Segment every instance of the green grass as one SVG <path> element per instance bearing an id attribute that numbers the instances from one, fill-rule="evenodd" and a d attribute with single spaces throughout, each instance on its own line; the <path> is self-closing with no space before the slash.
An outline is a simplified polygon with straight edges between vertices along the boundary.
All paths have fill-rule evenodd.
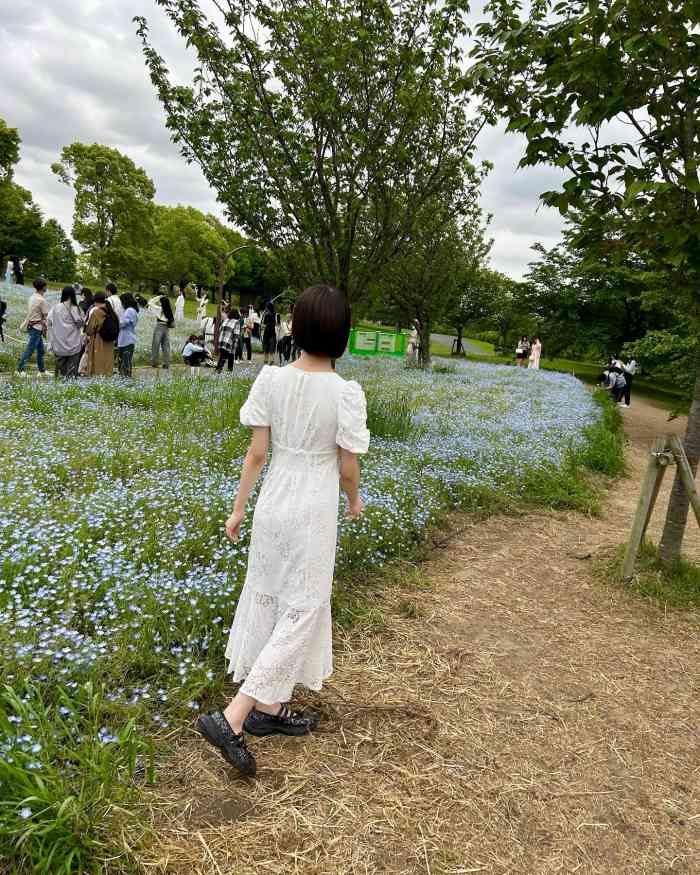
<path id="1" fill-rule="evenodd" d="M 59 691 L 51 699 L 30 683 L 19 689 L 6 686 L 0 690 L 0 728 L 9 731 L 8 714 L 32 735 L 32 747 L 18 745 L 7 755 L 0 756 L 0 859 L 12 859 L 19 865 L 12 872 L 30 871 L 39 875 L 72 875 L 76 873 L 123 873 L 134 871 L 136 862 L 128 849 L 118 848 L 119 864 L 114 863 L 117 835 L 128 827 L 133 833 L 146 833 L 139 818 L 138 783 L 153 777 L 152 748 L 135 730 L 134 721 L 129 721 L 104 744 L 95 743 L 110 710 L 99 689 L 89 682 L 68 693 Z M 37 747 L 41 748 L 43 763 L 40 771 L 31 768 L 37 757 Z"/>
<path id="2" fill-rule="evenodd" d="M 669 608 L 685 610 L 700 608 L 700 567 L 682 557 L 669 568 L 661 564 L 658 547 L 645 540 L 640 551 L 634 576 L 631 581 L 626 583 L 621 580 L 621 573 L 624 548 L 620 548 L 614 560 L 605 570 L 606 577 L 611 582 L 648 600 L 660 608 Z"/>
<path id="3" fill-rule="evenodd" d="M 406 394 L 388 398 L 379 392 L 373 391 L 366 393 L 367 407 L 367 426 L 373 436 L 384 438 L 407 439 L 414 430 L 412 419 L 413 410 L 410 397 Z"/>

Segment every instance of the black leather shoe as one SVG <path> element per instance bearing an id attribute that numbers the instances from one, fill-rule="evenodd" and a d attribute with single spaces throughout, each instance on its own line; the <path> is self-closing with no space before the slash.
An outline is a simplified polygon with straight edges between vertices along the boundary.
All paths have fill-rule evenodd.
<path id="1" fill-rule="evenodd" d="M 272 715 L 253 709 L 244 722 L 244 728 L 246 732 L 259 737 L 275 734 L 281 734 L 291 736 L 298 736 L 308 734 L 316 728 L 319 722 L 318 714 L 291 711 L 288 705 L 283 705 L 278 715 Z"/>
<path id="2" fill-rule="evenodd" d="M 221 711 L 199 716 L 196 727 L 200 734 L 213 746 L 218 748 L 225 760 L 245 776 L 253 777 L 256 773 L 256 763 L 252 754 L 247 748 L 243 734 L 236 734 Z"/>

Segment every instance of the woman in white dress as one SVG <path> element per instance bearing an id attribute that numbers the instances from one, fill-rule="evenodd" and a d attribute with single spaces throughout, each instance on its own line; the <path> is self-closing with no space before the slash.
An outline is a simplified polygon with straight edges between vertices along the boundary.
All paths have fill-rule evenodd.
<path id="1" fill-rule="evenodd" d="M 540 361 L 542 345 L 539 337 L 535 337 L 531 347 L 528 367 L 531 369 L 540 369 Z"/>
<path id="2" fill-rule="evenodd" d="M 175 321 L 181 321 L 184 319 L 185 299 L 184 293 L 181 288 L 176 300 L 176 304 L 175 311 L 174 315 Z"/>
<path id="3" fill-rule="evenodd" d="M 254 429 L 252 439 L 242 470 L 238 494 L 225 530 L 230 538 L 237 541 L 247 502 L 272 446 L 272 457 L 254 513 L 246 581 L 237 606 L 226 655 L 234 681 L 243 683 L 225 711 L 201 716 L 196 726 L 205 739 L 220 750 L 224 758 L 245 775 L 255 774 L 255 760 L 245 744 L 244 731 L 256 736 L 306 734 L 317 726 L 318 716 L 291 711 L 287 704 L 297 683 L 317 691 L 332 671 L 332 651 L 330 598 L 335 563 L 339 486 L 346 492 L 349 518 L 358 518 L 364 509 L 358 492 L 360 473 L 357 455 L 367 452 L 369 444 L 364 393 L 356 382 L 343 380 L 333 369 L 332 360 L 343 355 L 350 329 L 350 310 L 342 291 L 322 285 L 305 290 L 294 309 L 293 336 L 303 355 L 296 362 L 284 368 L 263 367 L 240 413 L 241 423 Z"/>

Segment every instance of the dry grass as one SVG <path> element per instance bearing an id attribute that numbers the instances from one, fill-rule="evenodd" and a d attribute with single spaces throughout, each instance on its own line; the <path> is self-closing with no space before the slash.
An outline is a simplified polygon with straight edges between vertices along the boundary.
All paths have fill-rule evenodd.
<path id="1" fill-rule="evenodd" d="M 324 714 L 320 730 L 308 739 L 261 739 L 253 742 L 260 769 L 256 781 L 240 780 L 193 733 L 181 740 L 151 799 L 157 839 L 143 857 L 144 872 L 190 875 L 390 873 L 619 873 L 700 872 L 700 751 L 697 734 L 700 689 L 698 616 L 666 613 L 598 583 L 591 571 L 594 558 L 613 550 L 629 520 L 637 489 L 625 480 L 611 493 L 603 518 L 587 520 L 575 514 L 547 513 L 475 523 L 466 517 L 453 519 L 459 535 L 422 567 L 431 587 L 388 588 L 381 600 L 387 626 L 380 635 L 360 630 L 336 633 L 336 673 L 321 698 L 305 700 Z M 631 476 L 637 477 L 644 457 L 638 446 L 631 458 Z"/>

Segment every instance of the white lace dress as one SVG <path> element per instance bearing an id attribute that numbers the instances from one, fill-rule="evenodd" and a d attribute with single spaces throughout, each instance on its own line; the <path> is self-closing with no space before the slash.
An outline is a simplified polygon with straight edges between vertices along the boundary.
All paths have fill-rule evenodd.
<path id="1" fill-rule="evenodd" d="M 281 368 L 267 367 L 260 372 L 239 415 L 245 426 L 270 426 L 272 457 L 254 512 L 247 576 L 236 611 L 226 651 L 229 667 L 235 681 L 244 681 L 240 691 L 266 704 L 289 701 L 296 683 L 317 691 L 332 671 L 332 650 L 330 600 L 335 561 L 339 491 L 338 446 L 357 454 L 366 453 L 369 445 L 365 399 L 361 386 L 334 373 L 310 373 L 291 366 Z"/>

